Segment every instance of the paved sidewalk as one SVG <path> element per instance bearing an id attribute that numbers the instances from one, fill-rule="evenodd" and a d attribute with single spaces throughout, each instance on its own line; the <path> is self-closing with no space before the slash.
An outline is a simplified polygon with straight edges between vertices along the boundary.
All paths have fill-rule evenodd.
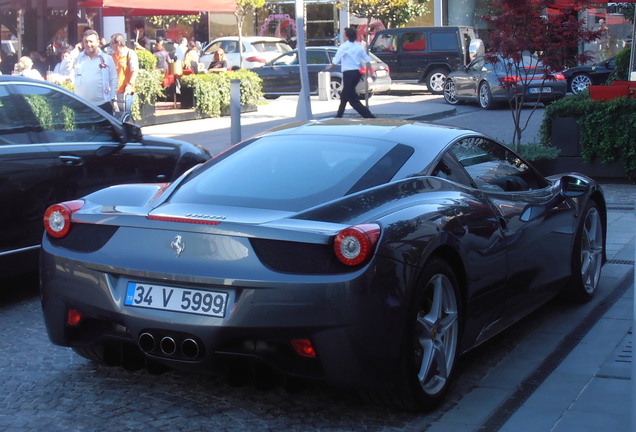
<path id="1" fill-rule="evenodd" d="M 443 414 L 427 432 L 469 431 L 488 432 L 561 432 L 636 431 L 636 425 L 632 425 L 632 411 L 636 405 L 636 388 L 632 379 L 632 329 L 634 306 L 633 292 L 636 227 L 636 185 L 622 184 L 604 184 L 608 207 L 608 230 L 607 247 L 608 261 L 603 270 L 600 289 L 609 295 L 589 312 L 584 323 L 566 335 L 557 348 L 546 347 L 544 352 L 514 352 L 472 391 L 464 396 L 459 406 Z M 374 98 L 371 111 L 379 118 L 404 118 L 432 120 L 454 115 L 455 108 L 440 102 L 439 98 L 422 92 L 387 99 L 385 104 Z M 243 139 L 267 128 L 295 120 L 295 106 L 284 100 L 276 100 L 259 107 L 257 112 L 243 114 L 240 119 Z M 191 134 L 216 132 L 211 150 L 216 153 L 230 146 L 230 118 L 183 121 L 179 128 L 187 127 Z M 314 118 L 334 116 L 338 101 L 320 101 L 312 96 L 311 107 Z M 144 133 L 171 136 L 161 125 L 144 127 Z M 526 377 L 520 386 L 510 388 L 507 382 L 519 382 L 511 377 Z M 537 338 L 536 346 L 540 346 L 542 334 L 532 336 Z M 350 108 L 344 116 L 358 116 Z"/>

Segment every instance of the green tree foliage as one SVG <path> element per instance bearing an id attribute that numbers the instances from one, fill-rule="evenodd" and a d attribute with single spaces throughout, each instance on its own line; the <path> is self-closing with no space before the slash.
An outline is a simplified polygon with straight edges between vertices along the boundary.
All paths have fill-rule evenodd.
<path id="1" fill-rule="evenodd" d="M 201 18 L 200 12 L 198 15 L 167 15 L 153 16 L 149 17 L 148 22 L 154 26 L 159 28 L 166 29 L 173 27 L 175 27 L 180 24 L 190 26 L 194 24 L 199 22 Z"/>
<path id="2" fill-rule="evenodd" d="M 633 3 L 620 3 L 619 5 L 618 3 L 619 12 L 622 13 L 625 18 L 626 19 L 633 23 L 634 21 L 634 16 L 636 5 Z"/>
<path id="3" fill-rule="evenodd" d="M 510 106 L 513 116 L 514 128 L 513 143 L 515 150 L 518 150 L 523 132 L 536 108 L 536 103 L 523 126 L 521 122 L 521 113 L 525 102 L 525 93 L 517 91 L 532 81 L 554 79 L 554 73 L 563 69 L 566 63 L 568 53 L 577 52 L 580 44 L 593 41 L 599 37 L 601 31 L 592 31 L 588 29 L 585 20 L 578 20 L 578 12 L 589 4 L 591 0 L 572 0 L 571 6 L 559 9 L 557 14 L 546 15 L 545 11 L 554 6 L 557 0 L 494 0 L 493 5 L 495 13 L 484 18 L 493 30 L 490 34 L 487 61 L 494 63 L 499 61 L 499 56 L 505 60 L 506 75 L 518 78 L 502 82 L 502 86 L 515 96 L 510 99 Z M 546 69 L 540 72 L 531 65 L 525 64 L 527 52 L 536 55 Z M 584 63 L 590 56 L 585 52 L 577 55 L 576 60 Z"/>
<path id="4" fill-rule="evenodd" d="M 265 0 L 236 0 L 236 9 L 234 13 L 237 21 L 238 36 L 239 44 L 239 56 L 240 62 L 239 64 L 242 69 L 243 63 L 243 55 L 242 32 L 243 25 L 246 17 L 249 12 L 253 14 L 256 9 L 261 8 L 265 5 Z"/>
<path id="5" fill-rule="evenodd" d="M 369 19 L 374 18 L 381 21 L 387 28 L 399 27 L 404 25 L 416 17 L 421 16 L 427 12 L 428 8 L 428 0 L 348 0 L 338 0 L 337 7 L 341 9 L 348 9 L 351 14 L 361 18 L 365 18 Z"/>

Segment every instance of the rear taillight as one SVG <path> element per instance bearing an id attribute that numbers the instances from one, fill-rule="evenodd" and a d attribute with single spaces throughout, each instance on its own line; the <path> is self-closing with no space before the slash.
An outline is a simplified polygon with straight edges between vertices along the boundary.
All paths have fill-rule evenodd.
<path id="1" fill-rule="evenodd" d="M 295 339 L 290 342 L 292 346 L 298 355 L 305 357 L 312 358 L 316 358 L 316 352 L 314 347 L 309 339 Z"/>
<path id="2" fill-rule="evenodd" d="M 43 220 L 46 232 L 53 237 L 57 238 L 61 238 L 67 235 L 71 227 L 71 215 L 81 209 L 85 202 L 81 200 L 75 200 L 52 205 L 45 212 Z"/>
<path id="3" fill-rule="evenodd" d="M 373 253 L 381 232 L 380 226 L 376 224 L 362 224 L 346 228 L 337 234 L 334 241 L 334 250 L 337 257 L 342 263 L 352 266 L 360 264 L 366 261 Z"/>
<path id="4" fill-rule="evenodd" d="M 521 81 L 521 78 L 518 76 L 514 76 L 510 75 L 502 78 L 501 77 L 501 82 L 506 83 L 517 83 Z"/>
<path id="5" fill-rule="evenodd" d="M 561 73 L 557 73 L 553 75 L 555 80 L 559 81 L 564 80 L 565 80 L 565 76 Z"/>
<path id="6" fill-rule="evenodd" d="M 359 72 L 363 75 L 367 74 L 367 68 L 365 67 L 360 67 L 359 70 Z M 368 72 L 370 75 L 376 72 L 377 70 L 377 68 L 371 67 Z"/>
<path id="7" fill-rule="evenodd" d="M 245 59 L 246 61 L 254 63 L 263 63 L 263 64 L 267 63 L 267 60 L 264 59 L 256 56 L 252 56 Z"/>

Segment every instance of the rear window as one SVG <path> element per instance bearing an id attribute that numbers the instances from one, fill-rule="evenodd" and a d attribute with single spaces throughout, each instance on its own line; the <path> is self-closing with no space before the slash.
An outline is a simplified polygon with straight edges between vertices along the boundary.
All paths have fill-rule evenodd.
<path id="1" fill-rule="evenodd" d="M 388 181 L 412 154 L 412 150 L 397 152 L 393 149 L 407 147 L 381 140 L 354 140 L 350 137 L 326 136 L 304 136 L 268 136 L 258 139 L 228 155 L 211 160 L 206 169 L 179 187 L 169 201 L 178 203 L 211 204 L 263 208 L 290 211 L 298 211 L 345 196 L 353 190 L 360 190 L 362 180 L 365 188 Z M 382 175 L 367 176 L 377 168 L 382 167 Z"/>
<path id="2" fill-rule="evenodd" d="M 256 42 L 252 42 L 252 45 L 256 51 L 261 52 L 286 52 L 291 51 L 291 47 L 287 44 L 283 42 L 269 41 L 258 41 Z"/>

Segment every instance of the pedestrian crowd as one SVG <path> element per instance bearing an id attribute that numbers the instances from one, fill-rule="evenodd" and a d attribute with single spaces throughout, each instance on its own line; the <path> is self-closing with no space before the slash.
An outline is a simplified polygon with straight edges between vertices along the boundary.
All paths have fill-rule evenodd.
<path id="1" fill-rule="evenodd" d="M 146 50 L 153 53 L 157 60 L 157 68 L 168 74 L 171 62 L 178 62 L 181 69 L 192 69 L 197 72 L 201 44 L 192 37 L 190 41 L 184 37 L 176 49 L 176 60 L 172 58 L 166 49 L 163 39 L 153 45 L 145 32 L 143 23 L 136 23 L 129 41 L 123 33 L 114 33 L 108 41 L 94 30 L 88 29 L 82 35 L 81 41 L 73 46 L 51 48 L 52 54 L 46 57 L 35 51 L 14 61 L 14 65 L 3 64 L 0 57 L 1 71 L 40 80 L 46 80 L 60 84 L 70 83 L 77 94 L 112 114 L 130 112 L 133 103 L 135 84 L 140 66 L 137 50 Z"/>
<path id="2" fill-rule="evenodd" d="M 157 68 L 168 74 L 180 75 L 185 68 L 195 73 L 200 72 L 201 44 L 193 38 L 181 38 L 175 49 L 174 60 L 167 51 L 163 40 L 159 40 L 153 47 L 151 41 L 145 33 L 143 23 L 136 23 L 129 42 L 122 33 L 111 34 L 110 43 L 91 28 L 83 32 L 81 43 L 58 50 L 53 62 L 50 55 L 47 59 L 37 52 L 21 57 L 15 64 L 13 74 L 41 80 L 45 79 L 62 84 L 67 81 L 71 83 L 76 93 L 110 113 L 130 113 L 133 104 L 135 83 L 140 68 L 139 59 L 136 50 L 146 50 L 152 52 L 157 60 Z M 325 70 L 331 69 L 335 64 L 340 64 L 343 76 L 340 103 L 336 117 L 342 117 L 347 103 L 363 117 L 374 118 L 373 114 L 360 102 L 355 87 L 362 77 L 359 71 L 361 63 L 371 62 L 369 56 L 357 39 L 356 29 L 346 27 L 345 32 L 347 40 L 340 45 L 332 62 Z M 215 52 L 209 67 L 209 71 L 224 71 L 229 69 L 224 50 L 219 48 Z"/>

